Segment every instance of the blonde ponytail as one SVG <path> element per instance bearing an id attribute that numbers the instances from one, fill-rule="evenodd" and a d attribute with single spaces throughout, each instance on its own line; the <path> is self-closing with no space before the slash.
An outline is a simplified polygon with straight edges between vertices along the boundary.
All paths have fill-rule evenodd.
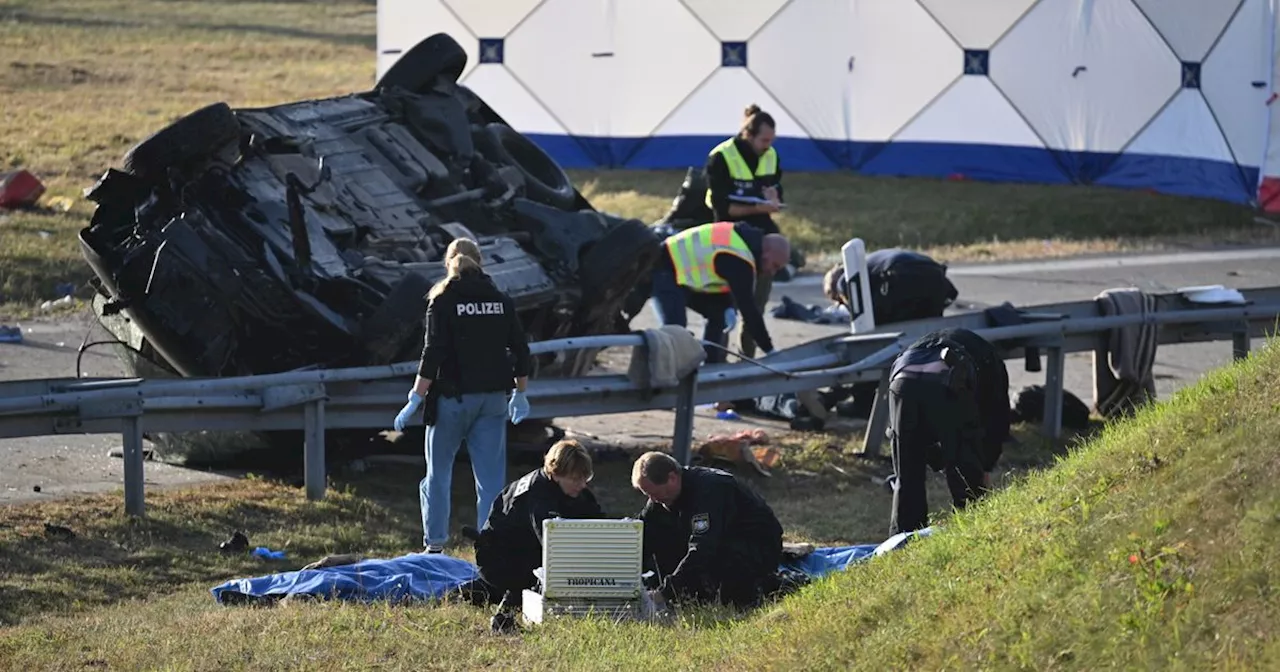
<path id="1" fill-rule="evenodd" d="M 427 299 L 432 300 L 444 292 L 450 282 L 460 277 L 464 272 L 482 270 L 482 257 L 477 243 L 471 239 L 463 238 L 457 238 L 452 241 L 447 248 L 444 261 L 446 270 L 446 277 L 437 282 L 427 294 Z"/>

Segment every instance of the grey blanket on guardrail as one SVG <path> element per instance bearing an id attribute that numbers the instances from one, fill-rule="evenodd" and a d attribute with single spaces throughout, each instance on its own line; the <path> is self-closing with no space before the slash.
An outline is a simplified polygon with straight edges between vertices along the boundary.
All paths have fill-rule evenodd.
<path id="1" fill-rule="evenodd" d="M 698 368 L 706 358 L 706 353 L 700 341 L 683 326 L 667 325 L 656 329 L 647 329 L 641 332 L 646 344 L 633 348 L 627 376 L 631 381 L 645 389 L 671 387 L 676 386 L 682 378 Z"/>
<path id="2" fill-rule="evenodd" d="M 1153 370 L 1158 342 L 1159 324 L 1138 324 L 1111 329 L 1107 336 L 1106 365 L 1098 360 L 1100 353 L 1094 352 L 1094 392 L 1095 408 L 1101 416 L 1109 418 L 1127 413 L 1135 407 L 1156 398 Z M 1155 312 L 1156 299 L 1135 288 L 1105 290 L 1095 298 L 1103 316 L 1139 314 L 1144 315 Z"/>

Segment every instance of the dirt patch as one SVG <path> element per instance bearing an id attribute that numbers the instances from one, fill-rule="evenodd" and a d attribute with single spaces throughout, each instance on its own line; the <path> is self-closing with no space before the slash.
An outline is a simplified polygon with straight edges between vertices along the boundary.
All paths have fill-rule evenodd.
<path id="1" fill-rule="evenodd" d="M 105 70 L 99 65 L 92 65 L 81 63 L 54 63 L 23 61 L 11 61 L 0 72 L 0 88 L 63 88 L 86 84 L 115 84 L 127 82 L 132 78 L 128 75 Z"/>

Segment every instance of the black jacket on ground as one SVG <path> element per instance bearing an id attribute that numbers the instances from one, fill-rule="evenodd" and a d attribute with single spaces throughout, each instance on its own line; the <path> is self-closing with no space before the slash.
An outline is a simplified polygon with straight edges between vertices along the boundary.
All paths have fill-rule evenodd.
<path id="1" fill-rule="evenodd" d="M 763 573 L 776 573 L 781 550 L 782 527 L 772 510 L 762 497 L 728 472 L 707 467 L 683 467 L 681 492 L 670 511 L 652 501 L 646 504 L 639 516 L 645 523 L 645 562 L 653 570 L 653 549 L 675 544 L 687 549 L 675 569 L 662 578 L 661 590 L 666 599 L 673 599 L 677 594 L 695 592 L 700 583 L 717 583 L 722 577 L 705 575 L 725 573 L 724 561 L 729 546 L 759 547 L 759 553 L 750 554 L 764 559 L 763 566 L 756 569 Z M 656 534 L 672 534 L 680 539 L 656 539 Z"/>
<path id="2" fill-rule="evenodd" d="M 928 333 L 916 340 L 895 362 L 895 368 L 909 362 L 922 362 L 937 358 L 943 347 L 958 345 L 972 358 L 976 376 L 975 392 L 981 430 L 980 461 L 984 471 L 991 471 L 1001 456 L 1004 442 L 1010 435 L 1011 416 L 1008 371 L 999 349 L 973 331 L 961 328 L 950 328 Z"/>
<path id="3" fill-rule="evenodd" d="M 534 585 L 532 571 L 542 565 L 542 521 L 553 518 L 588 519 L 604 517 L 604 513 L 590 489 L 585 489 L 575 498 L 569 496 L 540 468 L 526 474 L 506 487 L 495 502 L 476 545 L 476 562 L 485 580 L 502 590 L 516 590 Z"/>
<path id="4" fill-rule="evenodd" d="M 426 313 L 425 341 L 418 374 L 444 386 L 441 393 L 453 396 L 444 390 L 460 393 L 504 392 L 514 388 L 514 378 L 530 375 L 531 367 L 529 346 L 513 300 L 499 290 L 487 275 L 479 271 L 467 271 L 449 283 L 441 294 L 429 301 Z"/>
<path id="5" fill-rule="evenodd" d="M 730 174 L 726 160 L 721 152 L 709 155 L 705 168 L 708 186 L 711 192 L 711 202 L 716 221 L 746 221 L 766 233 L 780 233 L 779 228 L 768 213 L 741 218 L 734 218 L 729 215 L 730 195 L 736 191 L 736 185 Z M 735 144 L 748 167 L 754 174 L 759 162 L 759 157 L 749 142 L 739 136 L 735 138 Z M 764 187 L 771 186 L 776 187 L 779 201 L 783 201 L 783 189 L 781 184 L 782 168 L 780 163 L 774 176 L 756 179 L 757 191 L 762 192 Z M 751 193 L 750 196 L 763 197 L 763 193 Z"/>

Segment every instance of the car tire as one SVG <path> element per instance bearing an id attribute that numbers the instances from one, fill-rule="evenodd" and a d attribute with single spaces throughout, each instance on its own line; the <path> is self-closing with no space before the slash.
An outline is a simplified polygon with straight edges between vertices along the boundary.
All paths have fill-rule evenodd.
<path id="1" fill-rule="evenodd" d="M 467 62 L 467 54 L 463 48 L 456 40 L 446 33 L 438 33 L 427 37 L 403 54 L 376 83 L 375 91 L 390 87 L 396 87 L 415 93 L 419 93 L 429 89 L 438 77 L 444 77 L 451 82 L 456 82 L 465 69 Z"/>
<path id="2" fill-rule="evenodd" d="M 563 210 L 570 211 L 576 208 L 578 195 L 568 175 L 547 153 L 526 137 L 503 123 L 490 123 L 474 135 L 478 150 L 489 162 L 516 166 L 524 176 L 526 194 L 529 199 Z"/>
<path id="3" fill-rule="evenodd" d="M 193 161 L 207 158 L 223 146 L 239 137 L 241 129 L 237 116 L 226 103 L 220 102 L 199 109 L 151 135 L 135 145 L 124 155 L 123 166 L 127 172 L 142 178 L 163 177 L 170 167 L 178 167 Z"/>
<path id="4" fill-rule="evenodd" d="M 579 277 L 584 293 L 584 305 L 611 304 L 624 300 L 645 277 L 645 273 L 651 269 L 660 249 L 660 240 L 651 227 L 638 220 L 623 220 L 617 222 L 605 232 L 601 239 L 588 247 L 580 260 Z"/>

